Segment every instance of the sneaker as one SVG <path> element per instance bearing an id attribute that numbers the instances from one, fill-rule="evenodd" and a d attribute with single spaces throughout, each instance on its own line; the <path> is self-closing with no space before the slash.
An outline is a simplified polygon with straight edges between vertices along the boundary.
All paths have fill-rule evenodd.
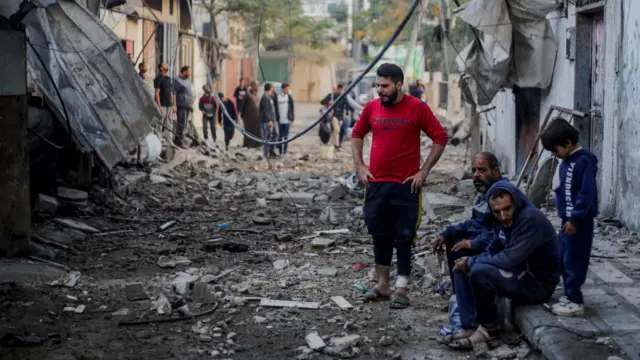
<path id="1" fill-rule="evenodd" d="M 559 302 L 552 306 L 551 311 L 554 315 L 560 316 L 571 317 L 579 317 L 584 315 L 584 306 L 580 304 L 572 303 L 573 302 L 561 303 Z"/>

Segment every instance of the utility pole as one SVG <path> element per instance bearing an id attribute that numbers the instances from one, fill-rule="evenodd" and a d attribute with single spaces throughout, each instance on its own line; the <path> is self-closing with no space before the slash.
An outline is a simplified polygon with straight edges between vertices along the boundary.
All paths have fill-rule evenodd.
<path id="1" fill-rule="evenodd" d="M 443 75 L 443 81 L 448 83 L 449 71 L 449 65 L 447 49 L 448 49 L 447 45 L 448 37 L 448 8 L 447 4 L 445 0 L 440 0 L 440 23 L 441 29 L 443 36 L 442 42 L 444 65 L 444 69 L 445 71 Z"/>
<path id="2" fill-rule="evenodd" d="M 353 48 L 354 59 L 357 65 L 361 64 L 360 63 L 361 56 L 362 42 L 360 36 L 356 36 L 355 31 L 352 31 L 353 42 L 354 50 Z M 360 10 L 360 6 L 361 0 L 353 0 L 353 18 L 355 19 L 358 15 Z M 353 20 L 352 23 L 356 23 Z"/>
<path id="3" fill-rule="evenodd" d="M 407 53 L 404 64 L 404 71 L 405 77 L 407 77 L 409 68 L 412 64 L 413 60 L 413 53 L 415 49 L 417 41 L 418 35 L 421 25 L 423 12 L 421 9 L 421 5 L 420 3 L 417 10 L 417 14 L 414 20 L 414 25 L 411 36 L 408 46 Z M 408 76 L 411 78 L 413 76 Z"/>
<path id="4" fill-rule="evenodd" d="M 0 254 L 11 256 L 15 255 L 27 247 L 31 234 L 31 218 L 27 142 L 27 123 L 26 80 L 27 76 L 26 57 L 26 38 L 24 26 L 10 22 L 0 17 L 0 41 L 3 49 L 0 53 L 0 62 L 4 66 L 0 73 L 0 140 L 0 166 L 3 170 L 0 174 L 0 198 L 4 202 L 0 210 Z"/>

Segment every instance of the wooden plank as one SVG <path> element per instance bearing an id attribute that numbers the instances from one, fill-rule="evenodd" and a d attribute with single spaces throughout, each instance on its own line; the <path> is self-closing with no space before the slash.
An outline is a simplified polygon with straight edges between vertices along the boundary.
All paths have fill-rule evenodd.
<path id="1" fill-rule="evenodd" d="M 340 296 L 334 296 L 330 298 L 342 309 L 349 309 L 353 308 L 353 304 L 352 306 L 344 297 Z"/>
<path id="2" fill-rule="evenodd" d="M 319 309 L 319 302 L 305 302 L 297 301 L 283 300 L 261 299 L 260 306 L 265 307 L 287 307 L 291 308 L 294 307 L 302 309 Z"/>

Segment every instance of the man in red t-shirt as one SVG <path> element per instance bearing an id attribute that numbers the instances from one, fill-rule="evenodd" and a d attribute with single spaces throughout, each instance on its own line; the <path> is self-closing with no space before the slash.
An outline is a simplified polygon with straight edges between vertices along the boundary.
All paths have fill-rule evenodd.
<path id="1" fill-rule="evenodd" d="M 366 188 L 364 211 L 365 222 L 374 242 L 374 252 L 378 284 L 363 296 L 364 301 L 371 301 L 391 298 L 391 308 L 404 308 L 409 305 L 408 290 L 408 279 L 410 274 L 412 250 L 422 213 L 421 204 L 422 187 L 430 171 L 440 158 L 448 141 L 447 134 L 426 103 L 401 92 L 405 75 L 398 66 L 386 63 L 378 67 L 376 83 L 378 98 L 368 103 L 364 108 L 352 132 L 352 148 L 355 165 L 360 180 Z M 420 168 L 420 133 L 424 131 L 433 142 L 430 153 L 425 163 Z M 398 276 L 393 295 L 390 287 L 389 274 L 394 247 L 396 249 L 397 257 Z M 363 161 L 363 139 L 370 131 L 372 135 L 372 143 L 369 167 Z"/>

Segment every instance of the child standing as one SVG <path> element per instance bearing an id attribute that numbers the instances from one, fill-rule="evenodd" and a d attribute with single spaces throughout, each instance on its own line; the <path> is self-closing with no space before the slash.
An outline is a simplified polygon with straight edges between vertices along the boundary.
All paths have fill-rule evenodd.
<path id="1" fill-rule="evenodd" d="M 208 128 L 210 127 L 213 142 L 215 145 L 216 139 L 216 133 L 215 116 L 217 107 L 216 100 L 212 97 L 210 88 L 207 84 L 203 88 L 204 94 L 199 101 L 199 108 L 203 114 L 203 132 L 205 143 L 208 138 Z"/>
<path id="2" fill-rule="evenodd" d="M 565 120 L 557 117 L 542 133 L 541 140 L 543 147 L 562 160 L 559 171 L 560 183 L 558 187 L 554 189 L 556 207 L 562 222 L 560 234 L 562 274 L 565 294 L 558 303 L 554 304 L 551 308 L 552 313 L 559 316 L 582 316 L 584 312 L 584 303 L 581 288 L 585 281 L 588 270 L 593 238 L 594 224 L 594 219 L 598 214 L 598 200 L 596 178 L 598 161 L 594 154 L 582 148 L 579 144 L 579 132 Z"/>

